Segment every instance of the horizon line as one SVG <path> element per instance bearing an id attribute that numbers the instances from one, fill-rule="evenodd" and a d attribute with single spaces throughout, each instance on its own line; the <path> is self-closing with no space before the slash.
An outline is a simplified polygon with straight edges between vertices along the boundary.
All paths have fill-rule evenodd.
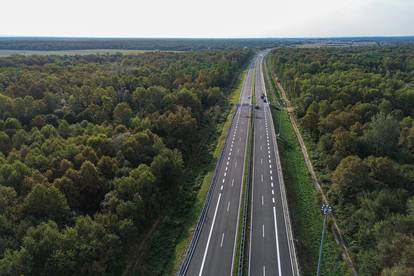
<path id="1" fill-rule="evenodd" d="M 69 36 L 61 35 L 4 35 L 0 34 L 0 38 L 53 38 L 90 39 L 201 39 L 215 39 L 219 40 L 232 39 L 330 39 L 353 38 L 409 38 L 413 37 L 414 39 L 414 34 L 407 35 L 403 34 L 391 35 L 348 35 L 318 36 L 248 36 L 232 37 L 230 36 L 226 37 L 222 36 L 217 37 L 211 36 L 201 37 L 193 36 L 195 37 L 177 36 L 141 36 L 143 37 L 135 36 L 93 36 L 95 35 L 88 36 L 78 35 L 74 36 L 68 35 Z"/>

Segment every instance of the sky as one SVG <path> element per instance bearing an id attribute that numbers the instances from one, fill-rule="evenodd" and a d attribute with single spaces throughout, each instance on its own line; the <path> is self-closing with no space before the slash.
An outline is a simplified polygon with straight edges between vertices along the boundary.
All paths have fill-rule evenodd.
<path id="1" fill-rule="evenodd" d="M 224 38 L 235 37 L 322 37 L 337 36 L 414 35 L 414 0 L 248 0 L 86 0 L 1 0 L 0 36 L 64 36 L 87 37 L 212 37 Z"/>

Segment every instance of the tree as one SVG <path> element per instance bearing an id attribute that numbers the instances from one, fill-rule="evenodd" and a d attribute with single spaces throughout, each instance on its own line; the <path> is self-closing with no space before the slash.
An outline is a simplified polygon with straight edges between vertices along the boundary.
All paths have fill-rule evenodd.
<path id="1" fill-rule="evenodd" d="M 132 115 L 132 110 L 128 104 L 129 103 L 124 102 L 120 102 L 115 108 L 113 112 L 113 116 L 114 120 L 116 123 L 121 124 L 128 125 Z"/>
<path id="2" fill-rule="evenodd" d="M 61 223 L 67 222 L 69 218 L 69 214 L 70 210 L 68 206 L 67 201 L 65 197 L 58 189 L 53 186 L 47 186 L 43 184 L 39 184 L 35 186 L 34 185 L 33 189 L 24 200 L 22 208 L 22 212 L 25 216 L 29 216 L 39 221 L 46 221 L 50 219 L 55 221 Z"/>
<path id="3" fill-rule="evenodd" d="M 7 155 L 11 148 L 11 144 L 9 136 L 4 132 L 0 131 L 0 153 Z"/>
<path id="4" fill-rule="evenodd" d="M 385 115 L 384 113 L 380 113 L 373 117 L 367 129 L 364 133 L 364 138 L 368 146 L 372 151 L 376 155 L 384 155 L 391 154 L 396 148 L 398 142 L 399 136 L 399 123 L 390 115 Z"/>
<path id="5" fill-rule="evenodd" d="M 333 183 L 332 190 L 338 195 L 334 200 L 341 202 L 346 202 L 352 200 L 357 194 L 362 192 L 367 189 L 370 185 L 370 180 L 368 176 L 369 169 L 366 165 L 359 157 L 355 156 L 348 156 L 342 160 L 334 172 L 332 178 Z"/>
<path id="6" fill-rule="evenodd" d="M 105 190 L 99 177 L 98 172 L 94 164 L 87 160 L 82 164 L 82 165 L 79 171 L 79 182 L 74 182 L 78 185 L 80 196 L 80 204 L 83 211 L 89 212 L 93 212 L 97 210 L 101 201 L 103 198 Z"/>
<path id="7" fill-rule="evenodd" d="M 182 180 L 184 163 L 182 159 L 182 154 L 177 150 L 173 150 L 165 149 L 157 155 L 151 163 L 151 167 L 153 174 L 157 176 L 157 181 L 163 194 L 167 196 L 171 197 L 176 191 Z"/>
<path id="8" fill-rule="evenodd" d="M 107 156 L 102 156 L 98 163 L 98 168 L 100 173 L 106 177 L 108 179 L 112 179 L 115 175 L 117 168 L 118 170 L 118 165 L 115 159 L 113 159 Z"/>
<path id="9" fill-rule="evenodd" d="M 23 163 L 21 161 L 17 160 L 11 164 L 5 164 L 1 166 L 0 167 L 0 183 L 1 185 L 13 187 L 20 195 L 24 179 L 31 173 L 31 169 Z"/>
<path id="10" fill-rule="evenodd" d="M 313 111 L 312 110 L 308 110 L 308 111 L 304 117 L 301 120 L 303 127 L 312 135 L 313 139 L 317 139 L 319 135 L 318 125 L 319 123 L 319 115 Z"/>

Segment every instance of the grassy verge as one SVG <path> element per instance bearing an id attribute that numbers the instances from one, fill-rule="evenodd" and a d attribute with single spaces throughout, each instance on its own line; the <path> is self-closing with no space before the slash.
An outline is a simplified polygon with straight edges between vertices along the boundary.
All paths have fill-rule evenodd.
<path id="1" fill-rule="evenodd" d="M 197 165 L 192 167 L 187 178 L 188 180 L 184 185 L 183 191 L 179 193 L 177 203 L 174 208 L 164 220 L 160 227 L 154 234 L 150 241 L 150 245 L 145 256 L 141 267 L 137 268 L 129 275 L 174 275 L 179 269 L 184 255 L 191 240 L 201 210 L 205 201 L 210 183 L 214 173 L 215 166 L 223 148 L 226 137 L 231 125 L 231 120 L 236 110 L 235 104 L 238 103 L 242 88 L 243 81 L 247 71 L 243 71 L 229 96 L 229 101 L 230 105 L 223 117 L 208 139 L 197 161 Z"/>
<path id="2" fill-rule="evenodd" d="M 275 124 L 275 128 L 280 131 L 279 146 L 289 208 L 291 215 L 291 221 L 296 242 L 297 255 L 301 272 L 304 275 L 312 275 L 316 273 L 316 269 L 319 252 L 319 245 L 322 228 L 323 218 L 320 212 L 320 200 L 318 192 L 315 189 L 305 163 L 298 141 L 290 121 L 287 111 L 283 109 L 277 109 L 273 107 L 272 114 Z M 343 275 L 348 274 L 346 267 L 340 256 L 341 252 L 334 240 L 332 233 L 328 230 L 324 246 L 321 275 Z M 282 106 L 279 93 L 273 81 L 269 76 L 269 72 L 265 71 L 265 77 L 269 100 L 273 106 Z"/>

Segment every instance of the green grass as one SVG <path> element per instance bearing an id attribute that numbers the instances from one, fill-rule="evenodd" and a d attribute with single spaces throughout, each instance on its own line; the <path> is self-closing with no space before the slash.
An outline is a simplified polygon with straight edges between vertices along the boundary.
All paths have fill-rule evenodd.
<path id="1" fill-rule="evenodd" d="M 197 165 L 193 166 L 189 173 L 188 180 L 184 185 L 183 191 L 179 192 L 177 203 L 168 214 L 159 228 L 152 237 L 151 241 L 141 265 L 128 275 L 175 275 L 179 269 L 183 258 L 190 242 L 199 217 L 200 212 L 204 204 L 214 171 L 217 162 L 224 146 L 224 142 L 231 125 L 231 120 L 236 110 L 235 104 L 239 102 L 243 81 L 246 75 L 246 71 L 242 71 L 236 83 L 235 87 L 228 96 L 230 105 L 227 109 L 223 116 L 222 122 L 212 131 L 210 130 L 211 135 L 207 140 L 203 148 L 196 161 Z"/>
<path id="2" fill-rule="evenodd" d="M 281 136 L 279 140 L 280 155 L 286 188 L 289 208 L 294 237 L 296 241 L 296 247 L 300 270 L 302 275 L 314 275 L 316 272 L 323 218 L 320 211 L 320 197 L 313 185 L 308 171 L 296 136 L 287 113 L 284 109 L 280 110 L 272 107 L 272 114 L 276 129 L 280 129 Z M 349 274 L 345 265 L 341 258 L 339 246 L 335 242 L 331 231 L 328 230 L 324 246 L 321 275 L 344 275 Z M 274 83 L 269 83 L 270 80 L 268 74 L 266 77 L 269 99 L 274 106 L 281 106 L 280 100 L 280 96 L 275 88 Z"/>

